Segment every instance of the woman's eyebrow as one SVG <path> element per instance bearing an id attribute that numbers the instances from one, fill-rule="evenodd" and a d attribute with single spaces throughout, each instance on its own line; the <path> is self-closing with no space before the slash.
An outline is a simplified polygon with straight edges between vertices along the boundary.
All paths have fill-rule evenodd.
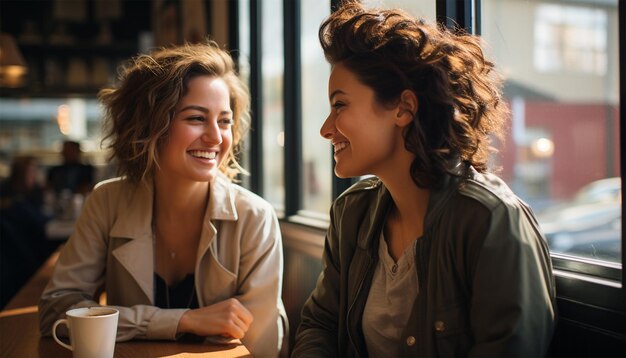
<path id="1" fill-rule="evenodd" d="M 330 94 L 329 99 L 329 101 L 332 102 L 334 97 L 339 94 L 346 94 L 345 92 L 339 89 L 338 89 L 334 91 Z"/>
<path id="2" fill-rule="evenodd" d="M 178 112 L 179 113 L 183 112 L 187 110 L 195 110 L 200 111 L 204 113 L 209 113 L 210 111 L 208 108 L 196 105 L 189 105 L 180 109 Z M 232 115 L 233 112 L 230 110 L 224 110 L 220 112 L 220 115 Z"/>
<path id="3" fill-rule="evenodd" d="M 194 105 L 189 105 L 182 108 L 178 111 L 179 113 L 188 110 L 197 110 L 202 112 L 207 113 L 209 112 L 208 108 L 200 106 Z"/>

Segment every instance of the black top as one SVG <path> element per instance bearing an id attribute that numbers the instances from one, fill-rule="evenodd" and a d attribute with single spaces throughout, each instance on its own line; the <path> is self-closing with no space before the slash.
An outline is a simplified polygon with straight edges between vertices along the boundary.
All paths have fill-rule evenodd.
<path id="1" fill-rule="evenodd" d="M 194 274 L 190 273 L 183 280 L 172 286 L 168 287 L 165 281 L 156 272 L 154 273 L 155 287 L 155 306 L 162 308 L 187 308 L 194 309 L 199 308 L 196 291 L 194 288 Z M 189 333 L 188 333 L 177 336 L 177 341 L 192 342 L 202 342 L 205 338 Z"/>
<path id="2" fill-rule="evenodd" d="M 155 282 L 155 306 L 162 308 L 190 308 L 192 309 L 199 308 L 196 292 L 194 288 L 194 274 L 190 273 L 183 280 L 176 284 L 168 287 L 165 281 L 155 272 L 154 274 Z"/>

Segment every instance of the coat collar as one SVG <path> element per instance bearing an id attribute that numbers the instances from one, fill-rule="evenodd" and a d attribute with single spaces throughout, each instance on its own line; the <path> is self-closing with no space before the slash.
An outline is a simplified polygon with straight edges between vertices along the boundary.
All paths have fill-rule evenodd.
<path id="1" fill-rule="evenodd" d="M 219 220 L 236 221 L 238 218 L 235 201 L 234 189 L 229 179 L 225 175 L 220 172 L 216 177 L 212 183 L 209 203 L 207 212 L 205 217 L 210 220 Z"/>

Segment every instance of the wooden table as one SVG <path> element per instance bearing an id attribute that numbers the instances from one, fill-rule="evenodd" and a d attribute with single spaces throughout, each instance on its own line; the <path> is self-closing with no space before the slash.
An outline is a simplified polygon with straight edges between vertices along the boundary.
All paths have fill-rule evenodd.
<path id="1" fill-rule="evenodd" d="M 40 337 L 38 323 L 37 302 L 51 275 L 59 252 L 55 252 L 45 263 L 23 288 L 16 295 L 0 313 L 0 358 L 59 357 L 72 357 L 72 352 L 62 347 L 50 337 Z M 245 346 L 236 340 L 226 344 L 186 343 L 167 341 L 137 341 L 117 342 L 115 348 L 115 357 L 241 357 L 251 357 L 250 353 Z"/>

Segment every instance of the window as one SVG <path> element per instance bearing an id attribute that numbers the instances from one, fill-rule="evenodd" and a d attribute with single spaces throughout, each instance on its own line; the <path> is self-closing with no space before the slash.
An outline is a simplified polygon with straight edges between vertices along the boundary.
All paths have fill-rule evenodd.
<path id="1" fill-rule="evenodd" d="M 607 71 L 607 40 L 608 22 L 606 10 L 592 7 L 574 6 L 566 6 L 554 4 L 539 4 L 535 10 L 534 41 L 534 63 L 537 70 L 543 72 L 576 72 L 600 75 L 605 75 Z"/>
<path id="2" fill-rule="evenodd" d="M 301 6 L 301 64 L 302 124 L 302 148 L 303 209 L 309 212 L 327 213 L 331 203 L 332 193 L 331 180 L 333 173 L 331 147 L 328 140 L 321 137 L 319 130 L 329 113 L 330 109 L 327 96 L 328 88 L 328 79 L 330 75 L 330 66 L 326 61 L 318 39 L 318 29 L 324 18 L 330 14 L 330 0 L 323 1 L 302 1 Z"/>
<path id="3" fill-rule="evenodd" d="M 490 0 L 473 3 L 477 16 L 468 15 L 467 8 L 436 3 L 404 0 L 363 0 L 370 6 L 401 7 L 418 16 L 456 21 L 480 29 L 487 45 L 485 50 L 505 75 L 504 95 L 512 111 L 509 136 L 493 159 L 494 166 L 501 167 L 500 175 L 522 199 L 529 203 L 538 216 L 552 252 L 614 264 L 621 264 L 622 226 L 619 93 L 618 14 L 616 0 L 594 2 Z M 287 202 L 297 196 L 295 207 L 286 216 L 312 212 L 325 219 L 333 197 L 347 187 L 337 188 L 337 180 L 332 172 L 332 158 L 329 144 L 317 134 L 328 112 L 326 88 L 330 70 L 319 47 L 317 33 L 319 25 L 336 1 L 320 4 L 296 0 L 295 6 L 283 9 L 284 1 L 262 1 L 262 138 L 258 147 L 252 148 L 263 153 L 263 196 L 283 211 Z M 283 145 L 293 136 L 300 137 L 295 141 L 297 155 L 290 158 Z M 293 49 L 286 50 L 282 45 L 291 41 L 285 34 L 294 34 Z M 296 123 L 297 132 L 285 130 L 285 123 Z M 586 56 L 571 55 L 576 51 L 592 55 L 590 60 L 579 59 Z M 288 102 L 297 102 L 296 110 L 286 113 L 281 110 L 294 105 Z M 549 53 L 556 54 L 550 65 L 543 64 Z M 561 70 L 553 71 L 548 67 L 559 62 Z M 295 87 L 282 87 L 295 77 Z M 282 100 L 295 89 L 295 98 Z M 531 32 L 524 24 L 535 23 Z M 570 57 L 583 61 L 578 65 Z M 281 17 L 295 17 L 293 21 Z"/>
<path id="4" fill-rule="evenodd" d="M 414 16 L 423 18 L 427 20 L 434 21 L 436 13 L 435 1 L 426 1 L 404 0 L 364 0 L 361 2 L 371 7 L 394 8 L 401 8 L 408 12 Z"/>
<path id="5" fill-rule="evenodd" d="M 575 7 L 544 2 L 494 1 L 483 1 L 483 35 L 495 58 L 495 62 L 506 74 L 504 94 L 511 107 L 512 119 L 510 135 L 495 162 L 503 168 L 501 175 L 519 196 L 529 203 L 537 215 L 552 252 L 609 262 L 621 262 L 621 197 L 618 77 L 617 1 L 603 2 L 602 9 L 592 3 Z M 532 23 L 533 17 L 535 22 L 534 36 L 522 23 Z M 528 57 L 534 51 L 534 59 Z"/>
<path id="6" fill-rule="evenodd" d="M 234 57 L 237 61 L 238 70 L 241 78 L 246 84 L 250 85 L 251 69 L 251 65 L 250 61 L 251 55 L 251 50 L 250 12 L 249 2 L 245 0 L 239 0 L 237 4 L 237 8 L 238 28 L 236 32 L 238 46 L 237 50 L 233 53 Z M 243 168 L 249 171 L 251 167 L 250 158 L 250 153 L 251 141 L 249 136 L 244 140 L 242 149 L 240 147 L 239 162 Z M 241 185 L 250 188 L 250 176 L 246 175 L 240 175 L 239 179 Z"/>
<path id="7" fill-rule="evenodd" d="M 263 196 L 279 210 L 284 210 L 284 195 L 285 191 L 284 178 L 284 144 L 283 79 L 284 67 L 283 34 L 283 21 L 282 0 L 270 0 L 260 2 L 262 9 L 262 46 L 261 50 L 262 84 L 262 130 Z"/>

